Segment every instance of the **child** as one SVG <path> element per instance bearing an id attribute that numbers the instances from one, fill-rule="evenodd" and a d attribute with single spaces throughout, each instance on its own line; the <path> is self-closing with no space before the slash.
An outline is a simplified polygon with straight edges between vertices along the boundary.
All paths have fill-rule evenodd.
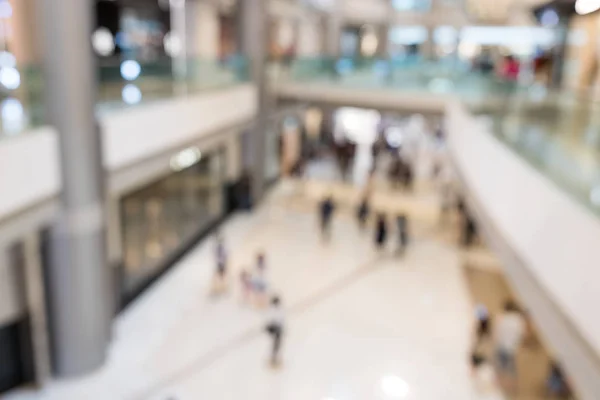
<path id="1" fill-rule="evenodd" d="M 252 278 L 251 274 L 246 269 L 242 269 L 240 274 L 240 278 L 242 298 L 242 302 L 246 304 L 250 302 L 252 295 L 253 291 Z"/>

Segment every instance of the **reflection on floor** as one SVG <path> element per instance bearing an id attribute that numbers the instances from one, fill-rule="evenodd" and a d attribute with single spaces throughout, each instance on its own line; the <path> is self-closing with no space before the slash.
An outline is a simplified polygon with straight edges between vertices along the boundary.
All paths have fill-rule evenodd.
<path id="1" fill-rule="evenodd" d="M 283 181 L 253 214 L 236 214 L 221 230 L 231 251 L 232 274 L 229 294 L 217 298 L 209 296 L 214 260 L 212 239 L 203 242 L 116 320 L 114 340 L 106 366 L 91 376 L 67 382 L 52 382 L 40 392 L 15 392 L 8 400 L 189 400 L 193 399 L 230 400 L 372 400 L 407 399 L 434 400 L 498 400 L 504 398 L 477 392 L 468 365 L 473 324 L 473 309 L 467 284 L 471 282 L 475 299 L 497 282 L 478 272 L 466 280 L 462 260 L 485 260 L 485 254 L 464 254 L 456 245 L 456 231 L 451 220 L 440 230 L 437 198 L 428 182 L 418 182 L 414 193 L 393 192 L 380 180 L 373 198 L 373 207 L 393 217 L 399 209 L 409 214 L 412 240 L 408 251 L 402 258 L 395 254 L 396 236 L 392 229 L 388 248 L 383 252 L 375 251 L 372 230 L 360 231 L 355 220 L 355 207 L 361 189 L 331 181 L 307 180 L 303 182 Z M 242 304 L 237 277 L 241 269 L 250 267 L 258 250 L 267 253 L 268 279 L 273 291 L 282 296 L 287 314 L 283 369 L 274 371 L 267 367 L 268 338 L 263 331 L 265 312 Z M 331 242 L 323 243 L 318 233 L 317 202 L 325 192 L 333 194 L 340 205 L 335 217 Z M 503 299 L 507 289 L 501 286 L 489 292 L 498 291 Z"/>
<path id="2" fill-rule="evenodd" d="M 403 259 L 394 255 L 394 232 L 384 255 L 374 251 L 372 232 L 361 232 L 357 227 L 352 208 L 342 209 L 336 217 L 332 242 L 324 244 L 317 233 L 315 185 L 304 185 L 306 195 L 300 198 L 297 185 L 283 185 L 252 215 L 236 215 L 222 230 L 232 251 L 233 276 L 237 278 L 240 268 L 250 265 L 257 251 L 264 249 L 268 254 L 269 279 L 275 291 L 283 296 L 288 316 L 288 334 L 285 339 L 283 368 L 275 372 L 266 367 L 268 339 L 263 332 L 264 317 L 261 311 L 240 305 L 237 280 L 232 281 L 232 294 L 216 299 L 208 296 L 214 263 L 211 240 L 202 244 L 119 317 L 115 329 L 115 338 L 106 367 L 94 375 L 73 381 L 50 383 L 42 392 L 16 393 L 8 399 L 99 399 L 155 399 L 278 400 L 333 399 L 342 400 L 389 399 L 399 392 L 406 393 L 405 399 L 484 399 L 474 391 L 467 361 L 472 323 L 472 313 L 460 261 L 460 253 L 454 246 L 435 239 L 437 220 L 426 203 L 410 201 L 410 195 L 395 195 L 415 212 L 412 222 L 414 241 Z M 392 198 L 388 197 L 380 203 L 385 208 Z M 346 189 L 336 186 L 342 196 Z"/>

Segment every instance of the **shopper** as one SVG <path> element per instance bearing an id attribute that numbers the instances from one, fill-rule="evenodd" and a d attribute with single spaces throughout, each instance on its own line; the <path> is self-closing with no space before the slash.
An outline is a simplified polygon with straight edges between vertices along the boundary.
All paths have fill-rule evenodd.
<path id="1" fill-rule="evenodd" d="M 398 243 L 399 247 L 398 250 L 400 253 L 404 253 L 407 247 L 409 242 L 408 221 L 406 214 L 402 213 L 397 216 L 396 220 L 398 232 Z"/>
<path id="2" fill-rule="evenodd" d="M 483 339 L 488 339 L 491 337 L 490 322 L 490 318 L 488 308 L 484 304 L 480 303 L 475 306 L 475 315 L 477 323 L 476 332 L 476 339 L 479 344 Z"/>
<path id="3" fill-rule="evenodd" d="M 511 301 L 507 301 L 504 306 L 504 312 L 497 318 L 494 339 L 497 363 L 501 385 L 506 389 L 515 392 L 518 385 L 518 377 L 516 359 L 516 355 L 522 343 L 526 330 L 526 323 L 518 308 L 515 303 Z"/>
<path id="4" fill-rule="evenodd" d="M 375 242 L 378 249 L 381 250 L 383 249 L 386 243 L 387 237 L 387 222 L 385 214 L 381 213 L 377 216 L 377 221 L 375 235 Z"/>
<path id="5" fill-rule="evenodd" d="M 252 287 L 256 305 L 260 307 L 266 306 L 267 300 L 268 288 L 268 284 L 266 276 L 266 258 L 264 252 L 258 252 L 256 259 L 256 265 L 254 273 L 252 277 Z"/>
<path id="6" fill-rule="evenodd" d="M 281 301 L 279 297 L 275 296 L 271 300 L 271 306 L 269 310 L 267 319 L 266 330 L 271 337 L 272 341 L 270 360 L 271 367 L 275 368 L 281 365 L 280 351 L 285 328 L 285 317 L 281 305 Z"/>
<path id="7" fill-rule="evenodd" d="M 369 202 L 368 197 L 365 196 L 359 205 L 357 212 L 357 217 L 359 226 L 362 231 L 365 228 L 370 210 Z"/>
<path id="8" fill-rule="evenodd" d="M 328 195 L 321 201 L 320 206 L 320 219 L 322 236 L 325 240 L 330 238 L 330 229 L 331 221 L 333 214 L 335 210 L 335 205 L 332 196 Z"/>
<path id="9" fill-rule="evenodd" d="M 252 296 L 254 291 L 253 288 L 252 275 L 248 270 L 244 268 L 240 273 L 241 298 L 242 303 L 247 304 L 251 302 Z"/>
<path id="10" fill-rule="evenodd" d="M 560 365 L 557 361 L 551 361 L 548 376 L 546 382 L 546 387 L 548 394 L 548 398 L 570 398 L 571 392 L 565 375 Z"/>
<path id="11" fill-rule="evenodd" d="M 223 237 L 217 232 L 216 237 L 215 253 L 216 269 L 214 277 L 212 290 L 213 294 L 217 294 L 225 290 L 226 285 L 227 267 L 228 255 L 225 243 Z"/>

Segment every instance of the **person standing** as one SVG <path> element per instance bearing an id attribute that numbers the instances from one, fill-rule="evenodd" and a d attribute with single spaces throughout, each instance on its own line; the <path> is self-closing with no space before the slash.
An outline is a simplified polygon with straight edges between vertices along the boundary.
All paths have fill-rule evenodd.
<path id="1" fill-rule="evenodd" d="M 329 195 L 322 200 L 320 204 L 320 215 L 321 229 L 322 235 L 324 239 L 330 239 L 330 230 L 331 220 L 335 209 L 335 205 L 333 199 L 331 195 Z"/>
<path id="2" fill-rule="evenodd" d="M 366 224 L 370 209 L 369 205 L 369 201 L 367 196 L 365 196 L 358 207 L 357 214 L 358 223 L 361 230 L 361 231 L 365 229 Z"/>
<path id="3" fill-rule="evenodd" d="M 375 242 L 378 249 L 381 250 L 384 248 L 387 238 L 387 222 L 385 214 L 380 213 L 377 218 Z"/>
<path id="4" fill-rule="evenodd" d="M 274 296 L 271 300 L 271 305 L 268 314 L 266 328 L 267 333 L 270 335 L 272 342 L 270 358 L 270 366 L 274 368 L 281 366 L 281 359 L 280 355 L 282 342 L 285 328 L 285 318 L 280 299 L 278 296 Z"/>
<path id="5" fill-rule="evenodd" d="M 267 305 L 268 299 L 267 295 L 268 291 L 268 284 L 266 274 L 266 258 L 264 252 L 258 252 L 256 260 L 256 266 L 255 271 L 252 278 L 252 285 L 255 298 L 256 305 L 260 307 L 264 307 Z"/>
<path id="6" fill-rule="evenodd" d="M 490 322 L 490 318 L 488 308 L 484 304 L 480 303 L 475 306 L 475 315 L 477 323 L 476 332 L 476 339 L 477 343 L 482 342 L 484 338 L 491 338 Z"/>
<path id="7" fill-rule="evenodd" d="M 401 214 L 397 216 L 396 221 L 397 223 L 399 247 L 398 250 L 400 253 L 404 253 L 407 247 L 409 242 L 408 223 L 408 219 L 405 214 Z"/>
<path id="8" fill-rule="evenodd" d="M 217 232 L 216 239 L 215 252 L 216 268 L 212 291 L 216 294 L 223 291 L 225 289 L 227 272 L 227 267 L 228 255 L 225 243 L 223 237 Z"/>
<path id="9" fill-rule="evenodd" d="M 518 374 L 516 360 L 516 354 L 520 347 L 526 332 L 526 323 L 516 304 L 511 301 L 507 301 L 504 306 L 504 312 L 497 318 L 494 337 L 497 366 L 498 366 L 500 382 L 507 389 L 516 392 L 518 383 Z"/>

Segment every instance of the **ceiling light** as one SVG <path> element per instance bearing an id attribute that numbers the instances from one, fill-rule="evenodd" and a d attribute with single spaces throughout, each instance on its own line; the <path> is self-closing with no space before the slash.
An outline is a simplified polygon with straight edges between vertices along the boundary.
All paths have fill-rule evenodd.
<path id="1" fill-rule="evenodd" d="M 114 37 L 110 31 L 110 30 L 104 27 L 100 27 L 93 33 L 92 38 L 92 45 L 97 54 L 104 56 L 109 56 L 114 52 L 115 48 L 115 44 Z"/>
<path id="2" fill-rule="evenodd" d="M 600 0 L 578 0 L 575 4 L 575 10 L 578 14 L 583 15 L 591 13 L 600 9 Z"/>
<path id="3" fill-rule="evenodd" d="M 140 64 L 136 61 L 132 60 L 126 60 L 121 64 L 120 69 L 121 76 L 126 80 L 130 81 L 134 80 L 138 78 L 141 72 L 141 68 Z"/>
<path id="4" fill-rule="evenodd" d="M 6 88 L 10 90 L 17 89 L 20 85 L 20 73 L 16 68 L 12 67 L 5 67 L 0 69 L 0 83 Z"/>
<path id="5" fill-rule="evenodd" d="M 140 103 L 142 99 L 142 93 L 140 89 L 136 85 L 132 84 L 127 84 L 122 90 L 122 98 L 125 103 L 129 105 L 134 105 Z"/>
<path id="6" fill-rule="evenodd" d="M 172 157 L 171 156 L 170 164 L 171 168 L 175 171 L 180 171 L 189 167 L 200 161 L 202 155 L 200 151 L 197 147 L 191 147 L 181 151 Z"/>

